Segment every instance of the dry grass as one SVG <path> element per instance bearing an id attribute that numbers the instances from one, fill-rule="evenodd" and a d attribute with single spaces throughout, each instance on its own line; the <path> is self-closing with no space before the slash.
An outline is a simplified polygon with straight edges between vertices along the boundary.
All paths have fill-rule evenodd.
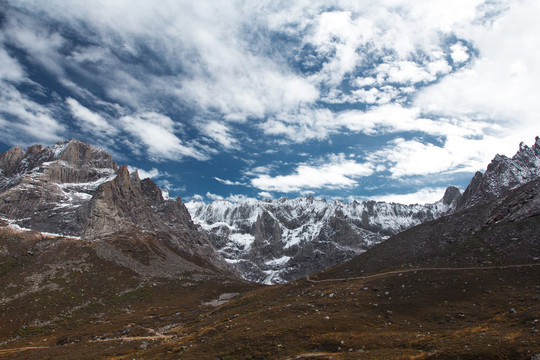
<path id="1" fill-rule="evenodd" d="M 42 239 L 33 235 L 25 237 L 5 233 L 0 235 L 0 249 L 4 249 L 1 265 L 0 284 L 4 300 L 0 305 L 0 358 L 21 359 L 356 359 L 529 359 L 540 352 L 540 273 L 537 267 L 450 271 L 405 272 L 359 280 L 313 283 L 303 279 L 291 284 L 268 287 L 250 284 L 224 277 L 191 274 L 175 279 L 142 279 L 136 273 L 97 256 L 90 243 L 58 239 Z M 210 306 L 225 293 L 241 294 L 220 306 Z"/>

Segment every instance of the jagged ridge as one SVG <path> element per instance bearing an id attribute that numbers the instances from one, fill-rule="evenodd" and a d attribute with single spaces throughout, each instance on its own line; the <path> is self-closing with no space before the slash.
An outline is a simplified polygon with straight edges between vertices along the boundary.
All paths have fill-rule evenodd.
<path id="1" fill-rule="evenodd" d="M 38 145 L 30 147 L 26 153 L 18 146 L 0 155 L 0 215 L 16 221 L 18 225 L 35 230 L 90 239 L 97 239 L 114 234 L 137 233 L 151 234 L 188 258 L 192 257 L 217 268 L 230 268 L 212 247 L 205 234 L 198 232 L 181 200 L 164 199 L 162 192 L 150 179 L 140 180 L 137 172 L 130 174 L 126 166 L 118 166 L 107 152 L 77 140 L 71 140 L 43 148 Z"/>
<path id="2" fill-rule="evenodd" d="M 464 192 L 462 196 L 458 201 L 456 210 L 461 210 L 479 204 L 486 202 L 498 197 L 503 196 L 510 190 L 514 189 L 528 182 L 540 177 L 540 138 L 537 136 L 532 147 L 529 147 L 523 143 L 520 143 L 518 152 L 511 158 L 501 155 L 496 155 L 489 165 L 484 173 L 477 172 Z"/>
<path id="3" fill-rule="evenodd" d="M 460 193 L 456 187 L 450 187 L 442 200 L 434 204 L 416 205 L 406 205 L 373 201 L 348 203 L 340 201 L 331 203 L 311 197 L 293 199 L 261 200 L 250 199 L 237 203 L 218 201 L 208 204 L 191 201 L 187 206 L 195 222 L 210 235 L 215 245 L 228 261 L 234 264 L 247 279 L 267 283 L 279 283 L 286 282 L 329 267 L 347 260 L 389 237 L 418 224 L 437 218 L 452 209 Z"/>

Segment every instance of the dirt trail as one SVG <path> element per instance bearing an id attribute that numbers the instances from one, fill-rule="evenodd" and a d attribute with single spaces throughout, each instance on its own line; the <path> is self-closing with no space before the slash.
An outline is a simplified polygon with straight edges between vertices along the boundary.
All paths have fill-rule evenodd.
<path id="1" fill-rule="evenodd" d="M 126 336 L 111 338 L 99 339 L 89 340 L 88 342 L 92 343 L 93 342 L 110 342 L 117 341 L 126 342 L 137 341 L 152 340 L 150 341 L 157 340 L 167 340 L 173 337 L 174 336 L 164 335 L 154 335 L 152 336 Z"/>
<path id="2" fill-rule="evenodd" d="M 316 280 L 310 279 L 309 275 L 305 276 L 307 281 L 313 283 L 336 282 L 352 281 L 357 280 L 369 280 L 380 277 L 384 277 L 393 275 L 398 274 L 414 272 L 421 271 L 457 271 L 480 270 L 500 269 L 517 268 L 537 266 L 540 266 L 540 263 L 534 263 L 530 264 L 521 264 L 511 265 L 491 266 L 469 267 L 460 267 L 456 268 L 448 267 L 434 268 L 430 267 L 426 268 L 417 268 L 397 270 L 380 273 L 372 275 L 344 278 L 328 279 Z"/>

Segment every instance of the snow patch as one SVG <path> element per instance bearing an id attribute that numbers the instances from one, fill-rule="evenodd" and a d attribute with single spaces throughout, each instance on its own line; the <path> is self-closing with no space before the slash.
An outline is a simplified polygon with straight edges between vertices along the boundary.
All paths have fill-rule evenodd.
<path id="1" fill-rule="evenodd" d="M 255 239 L 254 235 L 248 234 L 235 233 L 229 235 L 229 238 L 231 242 L 244 246 L 245 248 L 249 248 L 254 241 Z"/>
<path id="2" fill-rule="evenodd" d="M 288 262 L 291 258 L 292 257 L 287 256 L 283 256 L 279 258 L 278 258 L 265 262 L 267 266 L 282 266 Z"/>
<path id="3" fill-rule="evenodd" d="M 21 219 L 17 220 L 0 217 L 0 221 L 1 220 L 8 222 L 8 226 L 7 227 L 12 230 L 19 232 L 25 232 L 34 231 L 34 230 L 27 228 L 19 226 L 17 223 L 26 219 Z M 45 232 L 39 232 L 42 236 L 47 237 L 60 237 L 68 239 L 81 240 L 82 240 L 82 238 L 77 236 L 71 236 L 53 233 Z"/>

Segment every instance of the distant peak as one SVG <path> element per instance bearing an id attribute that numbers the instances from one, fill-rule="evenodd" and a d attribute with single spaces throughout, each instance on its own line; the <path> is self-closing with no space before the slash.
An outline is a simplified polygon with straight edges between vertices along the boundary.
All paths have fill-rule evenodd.
<path id="1" fill-rule="evenodd" d="M 33 146 L 29 146 L 27 150 L 27 154 L 29 155 L 40 152 L 43 148 L 42 145 L 31 145 Z"/>
<path id="2" fill-rule="evenodd" d="M 449 205 L 456 201 L 461 195 L 461 191 L 457 187 L 453 186 L 449 186 L 446 190 L 442 200 L 444 205 Z"/>

